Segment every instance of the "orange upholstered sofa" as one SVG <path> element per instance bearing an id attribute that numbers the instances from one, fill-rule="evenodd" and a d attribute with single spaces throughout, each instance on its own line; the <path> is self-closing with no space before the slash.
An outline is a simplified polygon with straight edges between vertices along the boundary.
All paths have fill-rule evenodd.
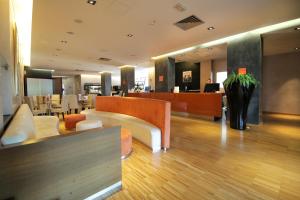
<path id="1" fill-rule="evenodd" d="M 140 139 L 142 142 L 147 143 L 142 137 L 153 137 L 153 134 L 146 134 L 143 136 L 142 129 L 143 125 L 145 128 L 150 124 L 154 127 L 158 127 L 160 134 L 160 147 L 166 149 L 170 147 L 170 124 L 171 106 L 170 102 L 159 100 L 144 98 L 105 96 L 98 96 L 96 99 L 95 111 L 83 111 L 82 114 L 86 114 L 88 120 L 93 114 L 94 118 L 98 114 L 99 119 L 103 121 L 104 126 L 107 121 L 107 117 L 110 117 L 111 121 L 115 120 L 120 122 L 120 125 L 125 126 L 125 128 L 131 128 L 132 136 L 137 139 Z M 129 120 L 135 121 L 133 125 Z M 114 113 L 118 113 L 120 115 L 115 115 Z M 141 129 L 137 130 L 135 129 L 136 127 Z M 151 144 L 147 145 L 151 147 Z M 117 125 L 117 123 L 112 125 Z"/>
<path id="2" fill-rule="evenodd" d="M 147 98 L 164 100 L 171 102 L 171 107 L 172 111 L 181 112 L 185 112 L 198 115 L 213 116 L 211 117 L 220 118 L 222 115 L 222 94 L 220 93 L 164 93 L 156 92 L 154 93 L 129 93 L 128 96 L 133 97 Z"/>

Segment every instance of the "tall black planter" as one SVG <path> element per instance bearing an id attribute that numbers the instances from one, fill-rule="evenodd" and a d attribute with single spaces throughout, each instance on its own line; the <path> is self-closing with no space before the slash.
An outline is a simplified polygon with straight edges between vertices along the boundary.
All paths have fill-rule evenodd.
<path id="1" fill-rule="evenodd" d="M 253 92 L 255 87 L 252 83 L 248 88 L 241 85 L 237 82 L 235 82 L 225 89 L 225 91 L 227 98 L 229 108 L 230 120 L 230 127 L 234 129 L 242 130 L 246 130 L 247 116 L 248 106 Z"/>

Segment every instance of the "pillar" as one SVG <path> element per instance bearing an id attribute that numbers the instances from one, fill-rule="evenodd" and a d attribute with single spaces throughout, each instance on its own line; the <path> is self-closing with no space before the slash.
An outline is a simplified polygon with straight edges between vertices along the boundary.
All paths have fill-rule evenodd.
<path id="1" fill-rule="evenodd" d="M 155 61 L 155 91 L 158 92 L 170 92 L 174 89 L 175 83 L 175 60 L 174 58 L 166 57 L 167 58 L 163 58 L 156 60 Z"/>
<path id="2" fill-rule="evenodd" d="M 243 67 L 247 68 L 247 73 L 251 73 L 260 83 L 262 83 L 261 79 L 262 73 L 262 40 L 260 34 L 248 34 L 248 35 L 238 39 L 232 41 L 228 43 L 227 54 L 227 63 L 228 69 L 227 67 L 228 76 L 232 71 L 237 72 L 238 68 Z M 249 105 L 248 112 L 248 122 L 254 124 L 258 124 L 261 120 L 261 110 L 260 106 L 261 98 L 261 88 L 260 86 L 255 89 L 253 95 Z"/>
<path id="3" fill-rule="evenodd" d="M 101 72 L 101 95 L 104 96 L 111 96 L 111 90 L 112 86 L 111 79 L 111 73 L 107 72 L 103 72 L 102 74 Z"/>
<path id="4" fill-rule="evenodd" d="M 135 85 L 135 68 L 131 66 L 125 66 L 121 68 L 121 89 L 126 95 L 128 94 L 128 90 L 131 90 Z"/>
<path id="5" fill-rule="evenodd" d="M 212 79 L 212 60 L 205 60 L 207 61 L 202 61 L 200 67 L 200 90 L 203 92 L 208 79 Z"/>

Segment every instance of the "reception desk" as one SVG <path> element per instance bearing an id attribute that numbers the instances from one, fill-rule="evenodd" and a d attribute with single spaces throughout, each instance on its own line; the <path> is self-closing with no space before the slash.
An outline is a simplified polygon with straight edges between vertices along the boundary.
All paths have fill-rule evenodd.
<path id="1" fill-rule="evenodd" d="M 171 102 L 171 110 L 177 112 L 181 112 L 198 115 L 210 116 L 216 119 L 220 118 L 222 115 L 222 94 L 220 93 L 165 93 L 155 93 L 129 93 L 128 96 L 131 97 L 136 97 L 147 98 L 158 99 L 167 101 Z"/>

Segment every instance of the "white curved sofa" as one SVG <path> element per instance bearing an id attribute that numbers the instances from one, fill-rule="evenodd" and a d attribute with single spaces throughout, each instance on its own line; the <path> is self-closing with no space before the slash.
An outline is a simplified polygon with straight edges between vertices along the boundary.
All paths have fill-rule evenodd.
<path id="1" fill-rule="evenodd" d="M 38 139 L 52 136 L 59 135 L 58 126 L 59 128 L 59 119 L 55 116 L 33 116 L 31 110 L 27 104 L 22 104 L 18 110 L 1 138 L 1 144 L 6 145 L 13 144 L 23 142 L 30 139 Z"/>
<path id="2" fill-rule="evenodd" d="M 161 150 L 161 130 L 157 127 L 150 123 L 138 118 L 131 116 L 123 114 L 110 112 L 96 111 L 94 109 L 90 110 L 85 110 L 81 112 L 81 114 L 85 114 L 87 120 L 92 119 L 97 119 L 101 120 L 104 126 L 112 126 L 121 125 L 122 127 L 130 130 L 134 138 L 140 141 L 151 148 L 153 152 L 157 152 Z"/>

